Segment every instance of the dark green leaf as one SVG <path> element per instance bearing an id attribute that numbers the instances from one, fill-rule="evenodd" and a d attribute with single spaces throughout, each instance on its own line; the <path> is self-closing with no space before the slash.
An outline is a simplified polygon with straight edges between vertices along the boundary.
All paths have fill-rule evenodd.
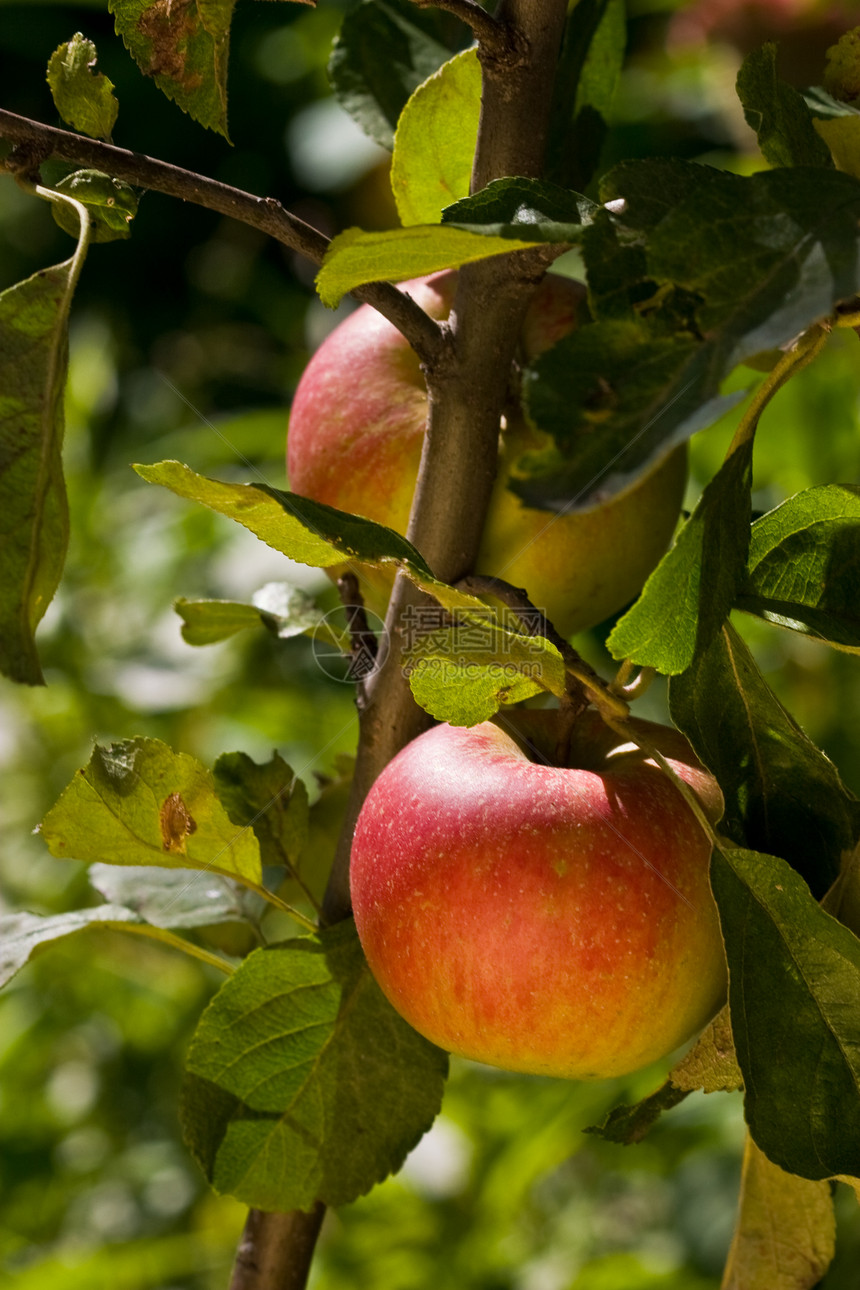
<path id="1" fill-rule="evenodd" d="M 486 235 L 511 236 L 524 225 L 532 226 L 534 235 L 546 241 L 577 241 L 600 207 L 587 197 L 542 180 L 515 177 L 493 180 L 477 193 L 447 206 L 442 215 L 443 223 L 478 232 L 484 230 Z"/>
<path id="2" fill-rule="evenodd" d="M 71 40 L 59 46 L 52 55 L 48 63 L 47 78 L 57 110 L 62 118 L 75 130 L 95 138 L 109 140 L 117 117 L 119 105 L 113 94 L 114 85 L 104 74 L 93 72 L 98 56 L 93 42 L 76 33 Z"/>
<path id="3" fill-rule="evenodd" d="M 611 1142 L 626 1145 L 633 1145 L 643 1139 L 663 1112 L 671 1110 L 689 1095 L 689 1091 L 676 1088 L 670 1080 L 653 1093 L 632 1106 L 621 1105 L 613 1109 L 602 1124 L 588 1127 L 585 1131 L 596 1134 Z"/>
<path id="4" fill-rule="evenodd" d="M 649 578 L 639 599 L 614 628 L 606 644 L 616 659 L 629 658 L 641 666 L 651 666 L 671 677 L 688 669 L 697 653 L 706 650 L 728 616 L 735 599 L 738 582 L 744 572 L 749 541 L 752 440 L 748 440 L 732 452 L 705 489 L 693 513 L 680 532 L 675 543 Z"/>
<path id="5" fill-rule="evenodd" d="M 186 1139 L 214 1187 L 257 1207 L 270 1210 L 310 1209 L 318 1199 L 332 1205 L 348 1204 L 401 1166 L 406 1155 L 430 1125 L 440 1106 L 447 1056 L 414 1032 L 387 1003 L 369 973 L 351 922 L 326 929 L 319 937 L 295 940 L 251 954 L 205 1011 L 189 1052 L 188 1069 L 194 1079 L 187 1092 L 183 1112 Z"/>
<path id="6" fill-rule="evenodd" d="M 606 120 L 612 105 L 626 45 L 626 20 L 624 0 L 581 0 L 569 10 L 556 78 L 548 153 L 547 175 L 567 187 L 582 189 L 587 185 L 596 169 L 606 132 Z"/>
<path id="7" fill-rule="evenodd" d="M 227 88 L 226 83 L 230 30 L 235 0 L 185 0 L 180 4 L 165 4 L 164 0 L 109 0 L 108 8 L 115 17 L 116 30 L 143 73 L 152 78 L 165 95 L 201 124 L 227 137 Z"/>
<path id="8" fill-rule="evenodd" d="M 726 623 L 707 649 L 698 655 L 690 670 L 670 681 L 670 706 L 673 719 L 720 783 L 727 809 L 720 828 L 737 843 L 785 857 L 804 877 L 819 897 L 836 877 L 842 854 L 853 846 L 860 826 L 859 805 L 842 784 L 835 767 L 807 737 L 777 699 L 759 671 L 752 656 L 730 623 Z"/>
<path id="9" fill-rule="evenodd" d="M 524 477 L 514 480 L 512 490 L 530 506 L 566 513 L 599 505 L 629 488 L 673 448 L 715 420 L 744 395 L 719 396 L 714 375 L 706 366 L 711 353 L 689 334 L 664 335 L 647 322 L 634 318 L 593 323 L 571 332 L 528 367 L 523 380 L 524 405 L 530 420 L 553 439 L 550 447 L 524 455 L 517 464 Z"/>
<path id="10" fill-rule="evenodd" d="M 0 517 L 0 670 L 15 681 L 39 685 L 43 679 L 33 635 L 59 584 L 68 542 L 68 513 L 61 455 L 64 428 L 63 395 L 67 363 L 67 320 L 79 264 L 73 259 L 38 274 L 0 294 Z"/>
<path id="11" fill-rule="evenodd" d="M 851 650 L 860 649 L 860 486 L 831 484 L 802 491 L 759 519 L 752 526 L 748 579 L 737 601 L 738 607 L 775 622 Z"/>
<path id="12" fill-rule="evenodd" d="M 86 206 L 92 218 L 91 240 L 100 243 L 129 238 L 131 234 L 130 225 L 138 210 L 138 196 L 131 186 L 95 170 L 81 170 L 65 177 L 56 186 L 56 191 L 63 193 Z M 52 214 L 58 225 L 77 239 L 79 235 L 80 220 L 77 212 L 66 203 L 52 203 Z"/>
<path id="13" fill-rule="evenodd" d="M 333 48 L 328 70 L 335 94 L 343 107 L 371 138 L 387 149 L 393 148 L 395 127 L 402 110 L 413 91 L 450 58 L 450 51 L 439 37 L 440 26 L 437 14 L 421 10 L 405 0 L 365 0 L 346 14 Z"/>
<path id="14" fill-rule="evenodd" d="M 282 866 L 297 871 L 308 837 L 308 794 L 304 783 L 276 752 L 268 763 L 258 764 L 242 752 L 222 754 L 215 763 L 214 774 L 219 798 L 234 824 L 252 828 L 259 842 L 262 861 L 265 866 Z"/>
<path id="15" fill-rule="evenodd" d="M 755 1142 L 773 1162 L 786 1171 L 814 1180 L 841 1174 L 860 1176 L 860 940 L 817 905 L 801 877 L 784 861 L 771 855 L 724 847 L 714 853 L 711 877 L 719 907 L 730 970 L 729 1000 L 738 1061 L 744 1077 L 746 1117 Z"/>
<path id="16" fill-rule="evenodd" d="M 87 767 L 78 772 L 42 822 L 41 833 L 52 855 L 113 864 L 209 869 L 258 887 L 262 880 L 259 848 L 252 830 L 234 825 L 218 800 L 212 774 L 192 757 L 174 752 L 158 740 L 137 738 L 105 748 L 97 745 Z"/>
<path id="17" fill-rule="evenodd" d="M 619 276 L 613 263 L 619 246 L 627 247 L 627 274 L 622 281 L 628 309 L 653 295 L 655 286 L 676 285 L 699 299 L 695 315 L 699 333 L 717 348 L 718 370 L 724 374 L 753 355 L 785 345 L 832 311 L 837 302 L 853 298 L 860 284 L 857 223 L 860 216 L 860 182 L 840 172 L 804 167 L 769 171 L 743 177 L 692 163 L 658 159 L 623 163 L 611 171 L 601 186 L 601 199 L 614 205 L 599 215 L 583 240 L 594 314 L 607 317 L 607 301 L 618 317 Z"/>
<path id="18" fill-rule="evenodd" d="M 767 43 L 747 56 L 738 74 L 737 89 L 747 122 L 756 133 L 761 151 L 771 166 L 813 166 L 832 167 L 833 163 L 828 149 L 813 127 L 810 111 L 801 93 L 778 78 L 776 70 L 777 46 L 773 43 Z"/>

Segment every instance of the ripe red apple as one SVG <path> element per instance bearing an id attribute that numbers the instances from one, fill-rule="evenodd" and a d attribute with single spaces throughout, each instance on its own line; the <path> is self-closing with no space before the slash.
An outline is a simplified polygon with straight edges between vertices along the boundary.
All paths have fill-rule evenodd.
<path id="1" fill-rule="evenodd" d="M 369 793 L 356 826 L 350 863 L 355 922 L 371 970 L 390 1002 L 421 1034 L 453 1053 L 507 1069 L 577 1079 L 602 1078 L 632 1072 L 668 1054 L 703 1026 L 723 1000 L 726 972 L 719 922 L 708 879 L 710 843 L 668 775 L 589 712 L 579 717 L 566 766 L 541 763 L 552 754 L 556 716 L 552 711 L 514 711 L 470 730 L 441 724 L 415 739 L 390 762 Z M 720 790 L 677 731 L 633 720 L 693 789 L 714 822 L 723 811 Z"/>
<path id="2" fill-rule="evenodd" d="M 427 409 L 427 391 L 416 355 L 398 331 L 369 306 L 361 306 L 332 332 L 308 364 L 295 394 L 290 421 L 287 464 L 290 486 L 295 492 L 405 532 L 419 466 Z M 592 511 L 561 516 L 525 506 L 506 485 L 522 454 L 539 446 L 543 437 L 527 426 L 519 410 L 510 410 L 501 436 L 499 465 L 476 572 L 498 576 L 525 590 L 565 637 L 601 621 L 634 597 L 666 548 L 677 522 L 686 476 L 686 452 L 680 448 L 625 494 Z M 578 325 L 585 312 L 585 288 L 559 276 L 547 276 L 532 304 L 521 332 L 522 360 L 530 361 Z M 427 313 L 440 321 L 449 315 L 456 284 L 455 272 L 402 284 Z M 362 592 L 369 607 L 384 617 L 393 580 L 392 573 L 363 569 Z"/>

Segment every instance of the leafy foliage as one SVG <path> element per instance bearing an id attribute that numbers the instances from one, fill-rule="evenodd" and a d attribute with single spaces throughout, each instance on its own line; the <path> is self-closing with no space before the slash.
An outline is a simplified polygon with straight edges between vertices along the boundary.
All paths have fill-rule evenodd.
<path id="1" fill-rule="evenodd" d="M 341 924 L 310 940 L 294 941 L 253 953 L 205 1011 L 189 1054 L 184 1123 L 189 1143 L 217 1190 L 226 1190 L 257 1207 L 276 1210 L 309 1209 L 318 1200 L 337 1205 L 352 1201 L 400 1165 L 437 1113 L 448 1058 L 414 1032 L 385 1001 L 368 970 L 352 924 Z"/>
<path id="2" fill-rule="evenodd" d="M 38 684 L 43 680 L 34 639 L 35 629 L 45 613 L 60 581 L 68 540 L 68 510 L 62 470 L 63 394 L 66 367 L 68 313 L 79 265 L 74 258 L 9 289 L 0 296 L 0 372 L 4 392 L 0 437 L 2 456 L 2 553 L 0 557 L 0 667 L 5 675 L 23 683 Z"/>
<path id="3" fill-rule="evenodd" d="M 62 117 L 75 129 L 96 138 L 110 139 L 120 106 L 113 93 L 114 85 L 103 73 L 94 73 L 97 56 L 95 45 L 77 32 L 71 40 L 59 46 L 49 60 L 47 76 L 56 107 Z"/>

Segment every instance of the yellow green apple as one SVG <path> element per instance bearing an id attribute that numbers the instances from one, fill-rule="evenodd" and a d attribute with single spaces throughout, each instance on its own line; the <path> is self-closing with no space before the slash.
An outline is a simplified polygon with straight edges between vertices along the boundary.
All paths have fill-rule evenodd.
<path id="1" fill-rule="evenodd" d="M 308 364 L 296 391 L 290 418 L 287 465 L 290 487 L 297 493 L 377 521 L 405 534 L 420 460 L 428 403 L 426 388 L 417 357 L 400 333 L 370 306 L 361 306 L 330 334 Z M 591 511 L 558 514 L 525 506 L 508 486 L 524 453 L 540 446 L 546 439 L 527 424 L 519 408 L 511 407 L 502 421 L 498 469 L 475 573 L 500 577 L 525 591 L 565 637 L 600 622 L 635 597 L 669 543 L 677 521 L 686 479 L 685 449 L 677 449 L 626 492 Z M 587 318 L 584 287 L 559 275 L 546 277 L 528 311 L 520 336 L 520 361 L 531 361 Z M 456 288 L 456 273 L 446 272 L 402 285 L 425 311 L 439 321 L 448 317 Z M 390 572 L 359 567 L 364 601 L 384 617 L 394 576 Z"/>

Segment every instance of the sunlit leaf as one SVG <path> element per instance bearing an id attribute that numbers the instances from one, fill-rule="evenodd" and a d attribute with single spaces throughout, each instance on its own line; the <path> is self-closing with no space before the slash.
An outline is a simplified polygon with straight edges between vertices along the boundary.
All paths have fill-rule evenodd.
<path id="1" fill-rule="evenodd" d="M 87 207 L 93 222 L 91 240 L 100 243 L 129 238 L 131 234 L 130 224 L 138 211 L 138 196 L 131 186 L 96 170 L 82 170 L 66 176 L 56 184 L 56 191 L 66 194 Z M 57 224 L 73 236 L 78 237 L 80 222 L 76 211 L 64 203 L 54 203 L 51 212 Z"/>
<path id="2" fill-rule="evenodd" d="M 96 46 L 77 32 L 71 40 L 60 45 L 52 55 L 48 63 L 47 78 L 56 107 L 62 118 L 77 131 L 101 139 L 110 140 L 120 105 L 113 94 L 114 84 L 102 73 L 94 73 L 97 56 Z"/>
<path id="3" fill-rule="evenodd" d="M 705 650 L 726 619 L 737 595 L 737 586 L 745 568 L 749 538 L 752 441 L 748 441 L 736 449 L 706 487 L 690 519 L 681 530 L 674 545 L 648 579 L 640 598 L 616 625 L 606 644 L 616 659 L 631 658 L 641 666 L 651 666 L 666 675 L 676 675 L 689 667 L 697 651 Z"/>
<path id="4" fill-rule="evenodd" d="M 105 748 L 97 745 L 87 767 L 79 771 L 42 822 L 41 833 L 52 855 L 112 864 L 207 869 L 259 886 L 262 880 L 259 848 L 252 830 L 234 825 L 217 798 L 212 773 L 190 756 L 175 752 L 156 739 L 137 738 Z"/>
<path id="5" fill-rule="evenodd" d="M 391 184 L 401 222 L 405 226 L 440 222 L 443 208 L 468 195 L 480 112 L 481 72 L 476 50 L 472 49 L 457 55 L 437 71 L 415 91 L 404 108 L 397 125 L 391 171 Z"/>
<path id="6" fill-rule="evenodd" d="M 559 651 L 545 638 L 517 635 L 503 630 L 491 616 L 462 615 L 452 627 L 444 627 L 417 638 L 405 654 L 410 686 L 416 701 L 437 719 L 461 726 L 472 726 L 489 719 L 505 704 L 513 704 L 546 690 L 559 697 L 565 693 L 565 667 Z"/>

